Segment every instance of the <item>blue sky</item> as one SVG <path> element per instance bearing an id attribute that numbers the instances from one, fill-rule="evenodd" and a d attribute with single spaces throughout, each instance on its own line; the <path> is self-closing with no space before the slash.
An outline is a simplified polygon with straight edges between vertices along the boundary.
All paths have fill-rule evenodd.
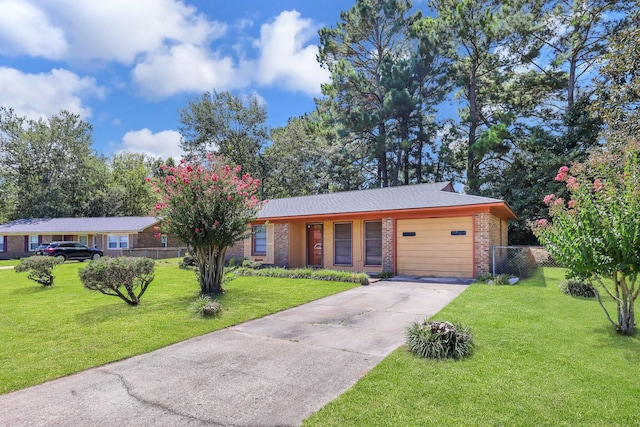
<path id="1" fill-rule="evenodd" d="M 211 0 L 0 0 L 0 105 L 14 108 L 19 115 L 31 118 L 46 118 L 64 109 L 78 114 L 94 126 L 94 149 L 107 156 L 120 151 L 144 152 L 157 157 L 179 156 L 178 114 L 180 109 L 204 92 L 229 90 L 237 94 L 257 95 L 267 103 L 270 126 L 286 125 L 287 119 L 314 110 L 313 98 L 320 95 L 320 84 L 328 80 L 328 74 L 316 61 L 319 28 L 336 25 L 340 12 L 353 6 L 355 0 L 237 0 L 233 1 Z"/>

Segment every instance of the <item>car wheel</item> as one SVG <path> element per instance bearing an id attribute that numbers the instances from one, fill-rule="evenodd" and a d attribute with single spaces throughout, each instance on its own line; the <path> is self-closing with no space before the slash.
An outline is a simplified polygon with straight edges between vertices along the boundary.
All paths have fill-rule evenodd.
<path id="1" fill-rule="evenodd" d="M 94 253 L 91 257 L 92 260 L 97 260 L 101 258 L 101 255 L 97 253 Z"/>
<path id="2" fill-rule="evenodd" d="M 66 256 L 63 254 L 57 254 L 59 255 L 55 255 L 55 259 L 56 258 L 58 259 L 60 263 L 64 263 L 66 260 Z"/>

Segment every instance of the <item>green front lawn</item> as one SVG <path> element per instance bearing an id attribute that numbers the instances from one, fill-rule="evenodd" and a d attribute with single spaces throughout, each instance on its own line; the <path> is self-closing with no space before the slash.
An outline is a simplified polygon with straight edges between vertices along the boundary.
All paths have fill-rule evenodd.
<path id="1" fill-rule="evenodd" d="M 472 357 L 458 362 L 422 360 L 411 355 L 403 348 L 398 349 L 347 392 L 308 419 L 304 426 L 619 426 L 640 425 L 640 332 L 631 338 L 616 334 L 596 301 L 572 298 L 561 293 L 557 285 L 563 278 L 561 269 L 540 269 L 535 277 L 514 286 L 473 285 L 432 319 L 459 321 L 471 327 L 477 349 Z"/>
<path id="2" fill-rule="evenodd" d="M 120 299 L 84 289 L 78 278 L 78 270 L 86 264 L 68 261 L 54 270 L 56 277 L 54 287 L 47 289 L 27 279 L 27 273 L 17 274 L 11 269 L 0 269 L 0 394 L 36 384 L 85 369 L 150 351 L 193 337 L 266 315 L 357 286 L 359 284 L 296 279 L 240 277 L 226 285 L 227 293 L 218 299 L 225 308 L 221 316 L 214 318 L 201 318 L 187 310 L 200 291 L 194 272 L 178 269 L 176 260 L 157 262 L 155 279 L 143 297 L 139 306 L 131 307 Z"/>

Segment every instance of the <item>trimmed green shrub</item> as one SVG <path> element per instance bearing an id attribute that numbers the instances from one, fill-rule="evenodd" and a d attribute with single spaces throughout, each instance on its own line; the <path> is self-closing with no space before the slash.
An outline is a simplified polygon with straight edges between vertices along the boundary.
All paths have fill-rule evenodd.
<path id="1" fill-rule="evenodd" d="M 196 266 L 196 262 L 195 258 L 189 255 L 186 255 L 181 261 L 179 265 L 180 269 L 191 269 Z"/>
<path id="2" fill-rule="evenodd" d="M 460 359 L 471 354 L 473 350 L 473 340 L 471 332 L 468 327 L 444 321 L 429 321 L 426 318 L 422 323 L 414 322 L 407 328 L 405 336 L 405 341 L 408 348 L 411 352 L 419 357 L 437 359 Z"/>
<path id="3" fill-rule="evenodd" d="M 53 285 L 54 280 L 53 269 L 57 265 L 64 261 L 56 257 L 42 256 L 35 256 L 21 259 L 20 264 L 14 267 L 14 271 L 17 273 L 28 272 L 28 279 L 35 281 L 45 287 L 49 287 Z"/>
<path id="4" fill-rule="evenodd" d="M 86 289 L 98 291 L 106 295 L 116 296 L 122 299 L 130 305 L 138 305 L 142 296 L 154 278 L 155 263 L 152 259 L 144 258 L 119 257 L 115 258 L 105 257 L 91 262 L 90 262 L 87 267 L 79 271 L 80 279 Z M 136 295 L 136 289 L 140 290 Z"/>
<path id="5" fill-rule="evenodd" d="M 596 292 L 593 286 L 589 283 L 584 282 L 576 279 L 568 279 L 560 283 L 560 288 L 564 293 L 575 297 L 592 298 L 596 298 Z"/>
<path id="6" fill-rule="evenodd" d="M 478 283 L 489 283 L 492 279 L 493 281 L 493 275 L 490 273 L 484 273 L 477 276 L 476 281 Z"/>
<path id="7" fill-rule="evenodd" d="M 301 269 L 267 268 L 257 269 L 242 267 L 233 271 L 236 275 L 241 276 L 275 277 L 278 278 L 301 278 L 328 281 L 334 281 L 356 283 L 363 285 L 369 285 L 369 277 L 364 273 L 358 273 L 339 271 L 316 269 L 307 268 Z"/>
<path id="8" fill-rule="evenodd" d="M 384 279 L 388 279 L 394 277 L 394 273 L 390 271 L 384 271 L 376 275 L 377 278 L 384 280 Z"/>
<path id="9" fill-rule="evenodd" d="M 254 261 L 249 260 L 245 260 L 242 262 L 242 266 L 243 268 L 252 269 L 259 269 L 262 267 L 262 263 Z"/>
<path id="10" fill-rule="evenodd" d="M 510 285 L 511 283 L 509 282 L 510 276 L 505 274 L 500 274 L 493 277 L 493 278 L 489 283 L 496 285 Z"/>
<path id="11" fill-rule="evenodd" d="M 190 307 L 190 311 L 194 313 L 203 317 L 213 316 L 219 314 L 222 310 L 222 306 L 219 302 L 214 300 L 208 295 L 201 295 L 194 301 L 193 301 Z"/>

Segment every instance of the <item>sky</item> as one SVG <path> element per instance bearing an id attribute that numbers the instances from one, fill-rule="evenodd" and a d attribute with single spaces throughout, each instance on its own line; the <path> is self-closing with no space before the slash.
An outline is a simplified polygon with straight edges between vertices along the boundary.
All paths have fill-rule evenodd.
<path id="1" fill-rule="evenodd" d="M 230 91 L 237 95 L 256 95 L 266 103 L 270 126 L 284 126 L 289 118 L 299 116 L 314 109 L 314 97 L 320 96 L 320 85 L 329 81 L 329 73 L 317 63 L 318 29 L 325 27 L 335 27 L 341 10 L 349 10 L 356 0 L 167 0 L 0 0 L 0 106 L 13 108 L 18 115 L 33 119 L 48 118 L 63 109 L 74 113 L 93 125 L 94 149 L 106 156 L 123 151 L 145 153 L 155 157 L 180 157 L 178 125 L 179 111 L 206 91 Z"/>

